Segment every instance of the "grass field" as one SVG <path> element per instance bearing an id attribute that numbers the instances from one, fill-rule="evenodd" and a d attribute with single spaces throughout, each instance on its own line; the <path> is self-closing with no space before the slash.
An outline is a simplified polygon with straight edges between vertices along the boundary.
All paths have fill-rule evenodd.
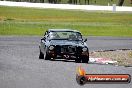
<path id="1" fill-rule="evenodd" d="M 64 10 L 46 9 L 25 8 L 12 7 L 8 7 L 0 6 L 0 35 L 43 35 L 44 31 L 50 28 L 62 28 L 75 29 L 80 31 L 84 34 L 83 35 L 102 36 L 115 36 L 132 37 L 132 13 L 121 13 L 103 12 L 92 12 L 82 11 Z"/>

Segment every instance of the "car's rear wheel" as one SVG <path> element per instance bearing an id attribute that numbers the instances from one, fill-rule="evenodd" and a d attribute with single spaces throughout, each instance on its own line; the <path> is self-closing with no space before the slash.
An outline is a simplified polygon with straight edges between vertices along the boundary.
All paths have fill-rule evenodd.
<path id="1" fill-rule="evenodd" d="M 44 59 L 44 55 L 41 51 L 40 49 L 39 59 Z"/>

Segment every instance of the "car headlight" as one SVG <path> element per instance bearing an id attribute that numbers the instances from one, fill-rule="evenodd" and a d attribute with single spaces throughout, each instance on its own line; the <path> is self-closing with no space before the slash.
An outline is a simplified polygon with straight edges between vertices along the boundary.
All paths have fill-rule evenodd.
<path id="1" fill-rule="evenodd" d="M 54 48 L 54 46 L 49 46 L 49 50 L 53 50 Z"/>
<path id="2" fill-rule="evenodd" d="M 83 48 L 82 49 L 83 52 L 87 51 L 87 48 L 85 47 Z"/>

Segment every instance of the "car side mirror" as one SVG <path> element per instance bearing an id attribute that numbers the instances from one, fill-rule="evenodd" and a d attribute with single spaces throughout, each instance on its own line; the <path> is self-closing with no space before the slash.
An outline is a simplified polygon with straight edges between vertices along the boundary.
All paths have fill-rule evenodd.
<path id="1" fill-rule="evenodd" d="M 84 39 L 84 42 L 88 41 L 87 40 L 87 39 L 88 38 Z"/>
<path id="2" fill-rule="evenodd" d="M 41 39 L 41 42 L 46 40 L 45 36 L 44 38 Z"/>

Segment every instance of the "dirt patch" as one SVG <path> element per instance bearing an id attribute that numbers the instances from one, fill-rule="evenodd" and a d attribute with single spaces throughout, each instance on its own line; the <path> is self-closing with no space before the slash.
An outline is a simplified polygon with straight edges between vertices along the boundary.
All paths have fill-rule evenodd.
<path id="1" fill-rule="evenodd" d="M 100 51 L 90 52 L 90 57 L 97 58 L 101 58 L 99 57 L 104 58 L 109 58 L 113 60 L 118 62 L 117 65 L 130 66 L 132 66 L 132 50 L 116 50 L 114 51 Z"/>

